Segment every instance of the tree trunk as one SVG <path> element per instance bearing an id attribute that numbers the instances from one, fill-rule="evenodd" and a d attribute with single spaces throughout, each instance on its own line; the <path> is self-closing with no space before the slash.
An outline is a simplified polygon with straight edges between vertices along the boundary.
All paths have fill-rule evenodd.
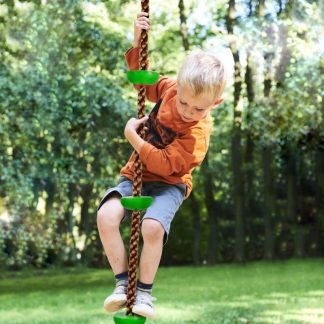
<path id="1" fill-rule="evenodd" d="M 292 152 L 290 146 L 289 148 L 289 144 L 286 144 L 286 148 L 287 170 L 286 172 L 287 176 L 287 213 L 288 219 L 291 224 L 294 224 L 295 218 L 297 214 L 297 205 L 296 198 L 297 194 L 296 177 L 296 166 L 294 157 L 292 156 Z"/>
<path id="2" fill-rule="evenodd" d="M 56 188 L 55 183 L 50 180 L 51 179 L 46 179 L 45 189 L 47 196 L 45 206 L 45 215 L 49 215 L 53 208 L 53 205 L 55 200 L 55 196 Z"/>
<path id="3" fill-rule="evenodd" d="M 68 257 L 69 261 L 73 263 L 76 262 L 77 256 L 77 251 L 75 239 L 73 231 L 75 223 L 74 220 L 73 212 L 74 208 L 75 198 L 77 196 L 76 191 L 76 187 L 74 183 L 70 183 L 68 187 L 68 205 L 66 209 L 65 216 L 66 226 L 66 230 L 69 235 L 69 237 L 72 241 L 72 244 L 69 246 L 70 250 Z"/>
<path id="4" fill-rule="evenodd" d="M 245 212 L 245 216 L 246 236 L 250 236 L 252 234 L 251 221 L 250 221 L 255 213 L 254 209 L 255 203 L 254 176 L 254 151 L 255 145 L 252 132 L 251 134 L 248 126 L 245 133 L 246 139 L 245 155 L 244 159 L 245 179 L 245 189 L 244 187 L 245 202 L 244 206 Z M 247 91 L 248 103 L 246 117 L 246 121 L 247 125 L 249 125 L 251 121 L 251 108 L 254 101 L 254 91 L 253 76 L 252 72 L 251 63 L 248 54 L 247 60 L 247 64 L 245 76 L 245 82 Z"/>
<path id="5" fill-rule="evenodd" d="M 283 0 L 278 0 L 278 3 L 279 9 L 277 13 L 278 18 L 282 13 L 283 9 L 283 2 L 282 4 Z"/>
<path id="6" fill-rule="evenodd" d="M 233 182 L 233 192 L 235 215 L 235 261 L 240 262 L 245 262 L 245 231 L 244 212 L 243 203 L 244 199 L 243 186 L 242 178 L 243 179 L 242 165 L 241 150 L 241 129 L 237 127 L 233 128 L 232 149 L 232 156 Z"/>
<path id="7" fill-rule="evenodd" d="M 257 15 L 260 16 L 264 16 L 265 10 L 265 0 L 259 0 L 257 4 L 256 11 Z"/>
<path id="8" fill-rule="evenodd" d="M 179 4 L 178 5 L 179 9 L 180 23 L 180 34 L 182 39 L 182 43 L 185 50 L 188 51 L 189 49 L 188 26 L 187 28 L 187 18 L 185 14 L 184 0 L 179 0 Z"/>
<path id="9" fill-rule="evenodd" d="M 190 205 L 192 213 L 193 231 L 192 255 L 194 265 L 199 265 L 201 261 L 200 252 L 201 227 L 201 222 L 200 205 L 198 201 L 195 196 L 194 192 L 192 192 L 189 198 Z"/>
<path id="10" fill-rule="evenodd" d="M 251 221 L 256 212 L 255 209 L 255 198 L 254 179 L 255 175 L 254 170 L 254 155 L 255 145 L 254 140 L 252 134 L 248 131 L 246 135 L 246 139 L 245 158 L 244 162 L 245 168 L 245 187 L 244 194 L 246 199 L 244 205 L 245 213 L 246 235 L 250 235 L 251 227 Z"/>
<path id="11" fill-rule="evenodd" d="M 288 176 L 287 181 L 287 215 L 289 220 L 293 226 L 294 248 L 294 256 L 298 258 L 304 257 L 305 253 L 305 231 L 304 227 L 300 224 L 300 220 L 298 214 L 298 180 L 297 161 L 298 157 L 296 153 L 297 148 L 290 143 L 287 143 L 287 172 Z"/>
<path id="12" fill-rule="evenodd" d="M 304 227 L 304 226 L 297 224 L 295 230 L 295 238 L 294 242 L 295 250 L 294 257 L 297 258 L 304 258 L 306 253 L 305 250 L 306 242 L 307 228 Z"/>
<path id="13" fill-rule="evenodd" d="M 41 179 L 37 178 L 34 178 L 32 179 L 33 183 L 33 197 L 32 208 L 35 209 L 36 209 L 39 201 L 39 192 L 42 191 L 42 183 Z"/>
<path id="14" fill-rule="evenodd" d="M 83 201 L 82 205 L 81 206 L 81 218 L 80 222 L 79 231 L 80 234 L 84 234 L 87 236 L 89 235 L 91 227 L 91 220 L 89 214 L 90 201 L 91 199 L 93 188 L 93 184 L 87 184 L 82 186 L 81 193 L 81 197 Z"/>
<path id="15" fill-rule="evenodd" d="M 265 232 L 264 251 L 264 255 L 265 259 L 269 260 L 273 260 L 275 257 L 275 239 L 274 218 L 276 211 L 275 205 L 274 184 L 275 175 L 273 163 L 273 146 L 270 142 L 263 147 L 262 152 L 263 173 L 264 181 L 264 222 Z M 265 72 L 264 85 L 264 96 L 268 98 L 270 95 L 271 90 L 272 82 L 270 75 L 270 70 L 271 62 L 268 65 L 269 71 L 267 68 Z M 267 60 L 267 56 L 265 53 L 265 60 Z"/>
<path id="16" fill-rule="evenodd" d="M 241 119 L 240 100 L 242 83 L 240 74 L 241 72 L 241 68 L 238 51 L 233 42 L 231 46 L 234 58 L 235 66 L 234 100 L 234 120 L 232 132 L 232 159 L 233 181 L 233 194 L 235 213 L 235 260 L 238 262 L 245 262 L 245 233 L 244 210 L 244 189 L 242 179 L 243 179 L 242 162 L 241 139 Z"/>
<path id="17" fill-rule="evenodd" d="M 90 203 L 92 195 L 93 188 L 93 184 L 87 184 L 82 186 L 81 193 L 81 197 L 83 201 L 81 208 L 81 218 L 80 222 L 79 231 L 80 235 L 85 234 L 85 243 L 84 248 L 82 252 L 82 262 L 87 265 L 90 265 L 92 260 L 92 255 L 93 247 L 92 249 L 91 231 L 95 218 L 89 214 Z"/>
<path id="18" fill-rule="evenodd" d="M 249 10 L 248 17 L 252 17 L 253 13 L 253 1 L 251 0 L 248 1 L 248 6 Z"/>
<path id="19" fill-rule="evenodd" d="M 316 227 L 317 236 L 316 245 L 316 250 L 319 251 L 324 250 L 324 245 L 320 242 L 324 242 L 324 167 L 323 169 L 324 163 L 324 137 L 322 141 L 317 149 L 316 154 L 316 167 L 315 171 L 316 179 Z M 324 117 L 323 120 L 324 122 Z"/>
<path id="20" fill-rule="evenodd" d="M 320 234 L 319 239 L 317 243 L 319 245 L 324 241 L 324 137 L 323 132 L 320 136 L 318 146 L 316 152 L 316 168 L 315 172 L 317 181 L 316 204 L 317 216 L 317 224 L 318 224 L 317 228 Z M 322 121 L 320 129 L 324 130 L 324 100 L 322 100 L 321 109 Z M 324 58 L 320 62 L 320 67 L 321 75 L 324 75 Z M 324 244 L 322 243 L 321 250 L 324 251 Z"/>
<path id="21" fill-rule="evenodd" d="M 231 39 L 230 46 L 234 58 L 235 68 L 234 95 L 234 119 L 232 133 L 232 159 L 233 181 L 233 197 L 235 213 L 235 261 L 240 262 L 245 262 L 245 235 L 244 212 L 244 208 L 243 204 L 244 200 L 244 189 L 242 181 L 243 177 L 242 166 L 241 137 L 241 122 L 242 117 L 240 103 L 242 83 L 241 74 L 241 67 L 238 50 L 233 32 L 235 23 L 235 0 L 229 0 L 228 11 L 226 23 L 228 33 Z"/>
<path id="22" fill-rule="evenodd" d="M 226 18 L 226 25 L 228 34 L 233 36 L 233 33 L 235 21 L 235 0 L 229 0 L 228 6 L 228 10 Z"/>
<path id="23" fill-rule="evenodd" d="M 264 224 L 265 230 L 264 253 L 264 258 L 267 260 L 273 260 L 275 257 L 275 237 L 273 220 L 275 211 L 274 207 L 275 203 L 275 198 L 274 194 L 273 181 L 274 175 L 272 162 L 273 160 L 273 151 L 272 146 L 268 145 L 263 148 L 262 153 L 263 171 L 264 193 Z"/>
<path id="24" fill-rule="evenodd" d="M 216 264 L 218 257 L 218 247 L 217 240 L 218 236 L 217 229 L 218 229 L 217 222 L 217 209 L 214 198 L 213 181 L 212 183 L 211 171 L 209 167 L 209 163 L 208 159 L 209 155 L 208 156 L 208 152 L 202 165 L 201 170 L 203 177 L 204 190 L 205 200 L 208 216 L 209 233 L 208 244 L 208 253 L 207 258 L 208 264 Z"/>

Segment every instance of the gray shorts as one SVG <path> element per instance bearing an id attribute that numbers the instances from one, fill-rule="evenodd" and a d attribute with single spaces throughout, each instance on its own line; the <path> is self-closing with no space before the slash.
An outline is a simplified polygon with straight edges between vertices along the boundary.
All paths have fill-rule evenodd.
<path id="1" fill-rule="evenodd" d="M 178 184 L 172 185 L 161 182 L 143 182 L 141 194 L 151 196 L 153 197 L 153 201 L 152 205 L 148 207 L 142 219 L 148 218 L 158 220 L 165 230 L 164 243 L 166 243 L 170 228 L 171 223 L 177 211 L 185 198 L 186 186 L 185 184 Z M 132 181 L 125 177 L 121 177 L 118 184 L 116 186 L 111 188 L 106 191 L 99 205 L 97 211 L 106 202 L 113 193 L 119 193 L 122 197 L 127 196 L 132 196 Z M 125 215 L 123 220 L 131 217 L 132 211 L 125 209 Z"/>

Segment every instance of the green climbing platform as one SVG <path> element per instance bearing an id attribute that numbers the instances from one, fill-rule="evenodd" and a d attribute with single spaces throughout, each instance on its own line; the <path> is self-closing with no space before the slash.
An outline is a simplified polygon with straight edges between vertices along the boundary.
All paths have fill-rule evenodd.
<path id="1" fill-rule="evenodd" d="M 144 324 L 146 320 L 146 318 L 141 316 L 135 315 L 127 315 L 124 313 L 116 313 L 113 318 L 115 324 Z"/>
<path id="2" fill-rule="evenodd" d="M 143 70 L 131 70 L 127 72 L 127 77 L 130 82 L 134 84 L 147 85 L 151 85 L 157 82 L 159 78 L 159 73 L 153 71 Z"/>
<path id="3" fill-rule="evenodd" d="M 122 197 L 121 199 L 121 203 L 126 209 L 133 210 L 142 210 L 146 209 L 152 204 L 153 200 L 154 199 L 150 196 L 133 196 L 135 197 L 129 196 L 131 197 Z"/>

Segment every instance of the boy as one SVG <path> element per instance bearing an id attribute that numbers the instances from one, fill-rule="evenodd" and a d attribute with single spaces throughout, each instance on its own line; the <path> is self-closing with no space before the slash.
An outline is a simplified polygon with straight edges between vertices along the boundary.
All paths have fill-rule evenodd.
<path id="1" fill-rule="evenodd" d="M 189 196 L 192 189 L 192 178 L 191 174 L 194 168 L 201 164 L 207 152 L 212 126 L 210 111 L 223 101 L 221 97 L 226 83 L 223 63 L 216 56 L 200 51 L 196 51 L 189 55 L 183 64 L 178 74 L 177 80 L 161 76 L 155 85 L 147 86 L 146 97 L 156 104 L 149 116 L 141 119 L 132 118 L 127 122 L 124 132 L 126 138 L 138 153 L 143 164 L 143 182 L 142 195 L 152 195 L 154 200 L 152 205 L 147 209 L 142 221 L 141 229 L 143 240 L 143 245 L 140 261 L 139 279 L 137 285 L 136 300 L 132 310 L 136 314 L 151 318 L 155 316 L 152 294 L 153 281 L 159 265 L 163 246 L 167 239 L 172 219 L 185 198 Z M 117 186 L 108 190 L 105 194 L 98 208 L 97 222 L 100 236 L 106 254 L 116 278 L 116 288 L 112 294 L 105 299 L 104 308 L 109 312 L 114 312 L 126 305 L 126 300 L 128 280 L 128 262 L 127 255 L 119 230 L 120 222 L 130 213 L 125 211 L 120 202 L 120 196 L 132 196 L 132 184 L 134 155 L 120 171 L 121 179 Z M 141 29 L 149 30 L 150 24 L 147 14 L 142 12 L 137 16 L 134 33 L 134 46 L 126 52 L 125 56 L 129 69 L 138 69 L 139 43 Z M 143 123 L 147 127 L 145 140 L 141 139 L 136 131 Z"/>

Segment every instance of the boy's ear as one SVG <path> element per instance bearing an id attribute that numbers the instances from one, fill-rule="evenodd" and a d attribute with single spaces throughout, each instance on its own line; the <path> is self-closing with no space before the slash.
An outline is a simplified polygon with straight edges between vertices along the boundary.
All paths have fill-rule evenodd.
<path id="1" fill-rule="evenodd" d="M 222 100 L 224 99 L 220 98 L 215 100 L 213 109 L 217 107 L 217 106 L 224 101 Z"/>
<path id="2" fill-rule="evenodd" d="M 220 99 L 216 99 L 215 103 L 214 103 L 216 106 L 223 102 L 223 98 L 218 98 Z"/>

